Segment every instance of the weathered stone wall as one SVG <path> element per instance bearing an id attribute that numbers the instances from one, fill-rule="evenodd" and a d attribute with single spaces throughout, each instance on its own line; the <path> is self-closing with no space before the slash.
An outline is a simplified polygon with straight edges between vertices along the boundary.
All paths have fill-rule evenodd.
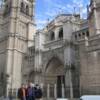
<path id="1" fill-rule="evenodd" d="M 80 65 L 81 63 L 80 70 L 80 89 L 81 95 L 88 94 L 100 94 L 99 90 L 100 88 L 100 80 L 99 82 L 100 78 L 99 80 L 100 73 L 100 67 L 99 69 L 100 64 L 99 62 L 100 56 L 99 58 L 100 54 L 99 56 L 100 49 L 99 51 L 100 47 L 99 49 L 100 46 L 98 41 L 100 41 L 99 37 L 98 36 L 95 38 L 89 38 L 89 45 L 87 46 L 85 45 L 85 41 L 82 42 L 82 44 L 80 44 Z"/>

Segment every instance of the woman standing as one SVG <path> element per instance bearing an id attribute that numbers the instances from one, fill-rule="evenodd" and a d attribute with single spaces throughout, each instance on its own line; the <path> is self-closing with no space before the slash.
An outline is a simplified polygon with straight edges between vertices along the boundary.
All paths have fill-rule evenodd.
<path id="1" fill-rule="evenodd" d="M 18 98 L 21 100 L 26 100 L 26 98 L 27 92 L 24 84 L 22 84 L 21 88 L 18 89 Z"/>

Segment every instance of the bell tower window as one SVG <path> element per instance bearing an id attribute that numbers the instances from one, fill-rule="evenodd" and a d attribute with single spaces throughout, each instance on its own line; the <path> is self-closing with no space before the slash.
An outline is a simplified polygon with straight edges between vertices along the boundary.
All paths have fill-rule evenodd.
<path id="1" fill-rule="evenodd" d="M 51 35 L 50 38 L 50 40 L 54 40 L 55 38 L 55 33 L 52 31 L 50 35 Z"/>
<path id="2" fill-rule="evenodd" d="M 21 3 L 21 7 L 20 11 L 23 12 L 24 12 L 25 6 L 23 2 Z"/>
<path id="3" fill-rule="evenodd" d="M 59 32 L 59 39 L 63 39 L 63 28 L 61 28 Z"/>
<path id="4" fill-rule="evenodd" d="M 26 15 L 29 15 L 29 7 L 30 6 L 26 5 Z"/>
<path id="5" fill-rule="evenodd" d="M 9 10 L 8 9 L 8 5 L 5 6 L 5 11 Z"/>
<path id="6" fill-rule="evenodd" d="M 30 8 L 29 10 L 29 4 L 25 2 L 21 2 L 21 6 L 20 4 L 21 8 L 20 6 L 20 12 L 28 16 L 29 16 L 29 12 Z"/>
<path id="7" fill-rule="evenodd" d="M 87 31 L 86 34 L 87 37 L 89 37 L 89 31 Z"/>
<path id="8" fill-rule="evenodd" d="M 11 5 L 10 4 L 6 4 L 4 10 L 4 16 L 8 15 L 10 12 Z"/>

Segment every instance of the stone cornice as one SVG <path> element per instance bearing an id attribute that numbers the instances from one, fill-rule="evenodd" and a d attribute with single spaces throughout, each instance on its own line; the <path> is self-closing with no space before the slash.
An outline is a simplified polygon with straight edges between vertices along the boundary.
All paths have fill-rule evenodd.
<path id="1" fill-rule="evenodd" d="M 17 34 L 15 34 L 11 33 L 7 35 L 1 38 L 0 37 L 0 42 L 7 40 L 10 36 L 11 37 L 17 38 L 24 41 L 29 41 L 33 42 L 33 40 L 29 40 L 26 38 L 22 36 L 20 36 Z"/>
<path id="2" fill-rule="evenodd" d="M 0 54 L 3 54 L 7 52 L 8 51 L 16 51 L 22 54 L 25 54 L 23 51 L 15 49 L 6 49 L 4 50 L 0 50 Z"/>
<path id="3" fill-rule="evenodd" d="M 90 46 L 86 47 L 86 51 L 89 52 L 96 51 L 100 51 L 100 45 L 92 45 L 94 46 Z"/>
<path id="4" fill-rule="evenodd" d="M 58 46 L 60 47 L 50 49 L 50 48 L 43 50 L 42 53 L 52 52 L 53 51 L 61 49 L 64 50 L 63 46 Z"/>
<path id="5" fill-rule="evenodd" d="M 15 48 L 13 49 L 6 49 L 6 51 L 16 51 L 22 54 L 24 54 L 26 53 L 22 51 Z"/>

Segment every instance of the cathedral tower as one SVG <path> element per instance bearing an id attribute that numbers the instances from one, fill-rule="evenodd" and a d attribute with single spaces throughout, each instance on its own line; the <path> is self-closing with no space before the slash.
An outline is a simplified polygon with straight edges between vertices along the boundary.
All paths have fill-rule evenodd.
<path id="1" fill-rule="evenodd" d="M 93 35 L 91 36 L 98 34 L 100 34 L 100 19 L 99 21 L 100 13 L 100 0 L 90 0 L 90 5 L 88 10 L 89 10 L 88 16 L 89 22 L 89 29 L 91 34 L 89 35 Z"/>
<path id="2" fill-rule="evenodd" d="M 35 0 L 4 0 L 4 6 L 3 4 L 2 12 L 0 16 L 0 27 L 1 25 L 0 34 L 0 65 L 1 71 L 0 69 L 0 74 L 2 81 L 2 83 L 7 90 L 5 91 L 9 91 L 9 89 L 14 89 L 18 88 L 21 84 L 21 73 L 23 69 L 22 68 L 22 60 L 23 56 L 27 50 L 27 46 L 28 47 L 32 45 L 33 45 L 33 38 L 35 31 L 34 13 Z"/>

